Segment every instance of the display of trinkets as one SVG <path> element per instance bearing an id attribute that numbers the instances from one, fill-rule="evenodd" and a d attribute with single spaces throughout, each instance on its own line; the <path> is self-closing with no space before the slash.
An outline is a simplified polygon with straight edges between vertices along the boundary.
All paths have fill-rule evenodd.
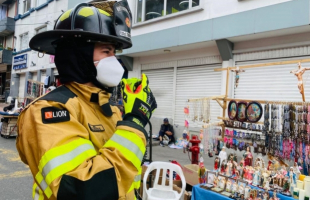
<path id="1" fill-rule="evenodd" d="M 244 122 L 248 119 L 246 117 L 246 113 L 247 103 L 245 102 L 238 102 L 237 112 L 236 119 L 240 122 Z"/>
<path id="2" fill-rule="evenodd" d="M 229 119 L 234 120 L 236 117 L 237 113 L 237 109 L 238 105 L 236 101 L 233 100 L 229 102 L 228 109 L 228 115 Z"/>
<path id="3" fill-rule="evenodd" d="M 261 119 L 263 112 L 262 107 L 260 103 L 256 102 L 252 101 L 254 102 L 250 102 L 247 106 L 246 111 L 246 117 L 249 122 L 253 122 L 253 123 L 257 122 Z"/>

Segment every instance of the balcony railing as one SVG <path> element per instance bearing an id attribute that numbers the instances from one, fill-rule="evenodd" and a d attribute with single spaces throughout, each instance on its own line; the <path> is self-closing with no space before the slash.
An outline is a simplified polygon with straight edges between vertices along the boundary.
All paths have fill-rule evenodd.
<path id="1" fill-rule="evenodd" d="M 11 50 L 3 49 L 1 50 L 0 51 L 0 64 L 12 64 L 12 52 Z"/>
<path id="2" fill-rule="evenodd" d="M 15 20 L 13 18 L 7 17 L 8 18 L 1 19 L 0 22 L 0 36 L 2 37 L 10 35 L 14 33 L 15 27 Z"/>

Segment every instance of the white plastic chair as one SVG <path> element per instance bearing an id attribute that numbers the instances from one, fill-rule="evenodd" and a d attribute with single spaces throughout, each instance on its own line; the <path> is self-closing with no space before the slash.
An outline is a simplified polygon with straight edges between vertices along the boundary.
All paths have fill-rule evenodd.
<path id="1" fill-rule="evenodd" d="M 167 162 L 152 162 L 148 167 L 148 168 L 145 173 L 143 180 L 143 200 L 164 200 L 162 199 L 176 200 L 183 199 L 184 191 L 185 191 L 186 183 L 184 175 L 182 170 L 181 167 L 175 164 Z M 174 171 L 180 176 L 182 183 L 182 189 L 180 193 L 177 193 L 179 192 L 173 190 L 173 171 Z M 151 171 L 155 170 L 156 168 L 156 173 L 154 181 L 153 188 L 149 188 L 148 191 L 146 186 L 148 175 L 149 175 Z M 166 174 L 168 169 L 169 171 L 169 184 L 170 185 L 166 186 Z M 162 182 L 158 183 L 160 172 L 163 168 Z"/>

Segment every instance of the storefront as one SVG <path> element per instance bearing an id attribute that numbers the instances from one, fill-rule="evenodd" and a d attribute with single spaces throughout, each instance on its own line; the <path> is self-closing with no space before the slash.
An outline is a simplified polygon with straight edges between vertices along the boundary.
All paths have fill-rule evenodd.
<path id="1" fill-rule="evenodd" d="M 165 55 L 156 57 L 158 61 L 165 59 L 165 62 L 154 62 L 153 60 L 146 57 L 141 59 L 142 61 L 140 73 L 145 73 L 148 77 L 153 94 L 155 95 L 158 107 L 153 114 L 153 119 L 155 124 L 154 132 L 157 132 L 158 127 L 157 123 L 162 123 L 162 118 L 167 118 L 172 119 L 174 127 L 176 130 L 176 134 L 180 134 L 184 129 L 184 117 L 183 108 L 188 105 L 188 99 L 193 98 L 199 98 L 209 96 L 221 95 L 222 85 L 221 81 L 222 73 L 220 72 L 215 72 L 214 69 L 222 67 L 222 61 L 220 56 L 213 56 L 213 55 L 202 57 L 192 57 L 190 56 L 186 59 L 178 58 L 178 56 L 171 56 L 170 60 L 166 59 Z M 218 121 L 217 117 L 221 114 L 221 108 L 216 102 L 212 102 L 211 107 L 211 121 Z M 138 69 L 133 68 L 134 73 Z M 183 52 L 180 54 L 187 54 L 187 52 Z M 140 64 L 136 63 L 133 65 L 136 66 Z"/>

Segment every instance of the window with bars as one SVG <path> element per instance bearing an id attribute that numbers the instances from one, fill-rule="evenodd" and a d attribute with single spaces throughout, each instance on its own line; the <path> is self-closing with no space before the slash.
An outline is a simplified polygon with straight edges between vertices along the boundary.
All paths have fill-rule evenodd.
<path id="1" fill-rule="evenodd" d="M 20 37 L 20 50 L 23 50 L 29 48 L 29 43 L 28 45 L 29 41 L 28 36 L 28 31 L 27 33 L 21 34 Z"/>
<path id="2" fill-rule="evenodd" d="M 137 1 L 137 5 L 136 22 L 137 23 L 150 20 L 156 18 L 176 13 L 193 8 L 194 7 L 199 6 L 200 0 L 135 0 Z"/>

